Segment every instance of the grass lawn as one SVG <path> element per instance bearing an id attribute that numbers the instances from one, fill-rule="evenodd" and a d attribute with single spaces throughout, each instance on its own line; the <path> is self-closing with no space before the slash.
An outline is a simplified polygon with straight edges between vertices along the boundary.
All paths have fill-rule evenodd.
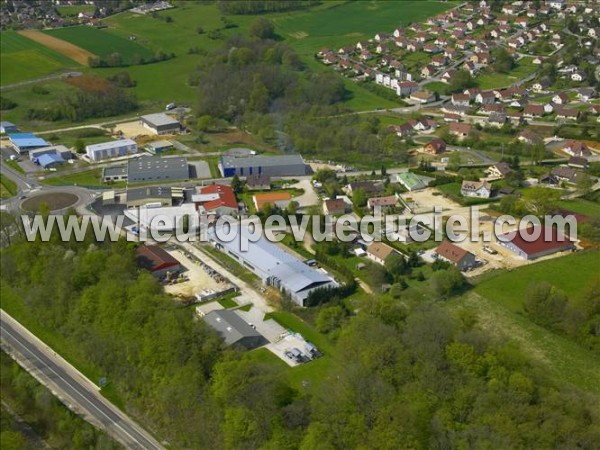
<path id="1" fill-rule="evenodd" d="M 116 52 L 120 53 L 124 62 L 130 62 L 133 58 L 136 55 L 147 60 L 154 56 L 154 52 L 136 42 L 94 27 L 84 26 L 77 26 L 58 29 L 46 30 L 44 33 L 71 43 L 88 51 L 102 58 Z"/>
<path id="2" fill-rule="evenodd" d="M 532 58 L 523 58 L 516 62 L 515 68 L 507 73 L 498 73 L 484 72 L 475 78 L 478 87 L 485 89 L 498 88 L 508 86 L 523 78 L 527 77 L 536 71 L 538 67 L 532 63 Z"/>
<path id="3" fill-rule="evenodd" d="M 56 186 L 65 185 L 70 185 L 83 186 L 93 188 L 106 188 L 109 186 L 101 182 L 102 169 L 97 168 L 75 173 L 51 177 L 47 178 L 42 181 L 44 184 Z M 125 182 L 117 182 L 110 185 L 111 188 L 125 187 Z"/>
<path id="4" fill-rule="evenodd" d="M 0 175 L 0 198 L 4 199 L 5 198 L 9 198 L 17 194 L 17 187 L 15 183 L 7 177 L 3 175 Z"/>
<path id="5" fill-rule="evenodd" d="M 558 207 L 567 210 L 571 211 L 575 213 L 585 215 L 591 217 L 600 217 L 600 204 L 589 200 L 578 198 L 579 199 L 567 200 L 561 200 L 557 203 Z"/>
<path id="6" fill-rule="evenodd" d="M 19 34 L 13 31 L 3 31 L 0 35 L 0 83 L 4 85 L 42 77 L 62 70 L 66 68 L 73 68 L 80 67 L 79 64 L 69 58 Z"/>
<path id="7" fill-rule="evenodd" d="M 517 313 L 524 313 L 523 302 L 527 289 L 530 283 L 542 281 L 548 281 L 558 288 L 566 292 L 570 299 L 577 300 L 594 277 L 598 277 L 600 270 L 600 252 L 596 251 L 588 252 L 580 252 L 570 255 L 536 263 L 511 271 L 498 271 L 490 272 L 475 288 L 475 292 L 491 300 L 501 304 L 512 312 Z"/>
<path id="8" fill-rule="evenodd" d="M 462 297 L 451 300 L 448 304 L 448 308 L 465 308 L 476 311 L 480 327 L 493 334 L 507 338 L 518 343 L 524 353 L 540 365 L 543 370 L 559 385 L 570 384 L 589 392 L 600 393 L 600 361 L 595 355 L 581 347 L 577 343 L 535 324 L 523 315 L 512 311 L 502 303 L 475 293 L 470 293 Z M 508 279 L 507 283 L 503 284 L 502 289 L 512 288 Z M 525 279 L 527 275 L 521 275 L 520 279 Z"/>
<path id="9" fill-rule="evenodd" d="M 238 306 L 238 304 L 229 296 L 218 300 L 218 303 L 225 308 L 234 308 Z"/>
<path id="10" fill-rule="evenodd" d="M 430 92 L 436 92 L 441 95 L 445 95 L 446 94 L 448 89 L 449 89 L 449 85 L 445 83 L 441 82 L 431 82 L 424 85 L 424 89 Z"/>
<path id="11" fill-rule="evenodd" d="M 56 7 L 57 12 L 63 17 L 77 16 L 80 13 L 94 13 L 95 9 L 95 5 L 60 5 Z"/>
<path id="12" fill-rule="evenodd" d="M 17 161 L 11 160 L 6 160 L 8 161 L 4 161 L 4 164 L 8 166 L 14 170 L 20 173 L 24 173 L 24 171 L 18 163 Z"/>

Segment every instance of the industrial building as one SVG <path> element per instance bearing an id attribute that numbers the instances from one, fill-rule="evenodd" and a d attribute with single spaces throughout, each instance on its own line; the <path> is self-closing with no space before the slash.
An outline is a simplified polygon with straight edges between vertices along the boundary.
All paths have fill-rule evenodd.
<path id="1" fill-rule="evenodd" d="M 54 146 L 51 146 L 39 148 L 40 149 L 31 150 L 27 153 L 31 161 L 35 162 L 35 159 L 45 154 L 52 154 L 59 155 L 63 160 L 67 160 L 72 158 L 72 153 L 66 146 L 62 145 L 58 145 Z"/>
<path id="2" fill-rule="evenodd" d="M 14 133 L 18 133 L 18 127 L 12 123 L 7 121 L 1 121 L 0 124 L 0 133 L 3 134 Z"/>
<path id="3" fill-rule="evenodd" d="M 498 236 L 498 243 L 517 255 L 527 260 L 532 260 L 558 252 L 570 250 L 574 250 L 574 243 L 566 236 L 560 233 L 555 227 L 531 226 L 526 229 L 506 233 L 502 235 Z M 534 239 L 530 240 L 527 236 L 534 236 L 535 232 L 540 234 Z"/>
<path id="4" fill-rule="evenodd" d="M 138 265 L 148 270 L 157 278 L 162 278 L 169 274 L 175 274 L 180 272 L 184 269 L 178 261 L 162 248 L 156 245 L 142 245 L 136 249 L 136 260 Z"/>
<path id="5" fill-rule="evenodd" d="M 226 346 L 235 346 L 242 347 L 249 350 L 265 345 L 268 341 L 249 324 L 245 321 L 234 311 L 225 309 L 212 311 L 206 314 L 203 318 L 205 322 L 219 333 L 224 340 Z"/>
<path id="6" fill-rule="evenodd" d="M 120 165 L 118 166 L 107 167 L 103 168 L 102 177 L 103 182 L 107 183 L 110 182 L 127 181 L 127 165 Z"/>
<path id="7" fill-rule="evenodd" d="M 91 161 L 99 161 L 112 158 L 125 156 L 129 154 L 133 154 L 137 153 L 138 149 L 136 142 L 130 139 L 123 139 L 121 140 L 113 141 L 89 145 L 86 146 L 86 154 Z"/>
<path id="8" fill-rule="evenodd" d="M 293 155 L 279 155 L 275 156 L 251 155 L 245 156 L 225 155 L 221 156 L 219 167 L 223 176 L 228 177 L 236 175 L 244 177 L 252 175 L 267 175 L 271 177 L 282 176 L 301 176 L 309 174 L 309 168 L 306 164 L 301 155 L 295 154 Z"/>
<path id="9" fill-rule="evenodd" d="M 124 215 L 129 219 L 136 223 L 140 231 L 152 230 L 159 231 L 172 232 L 178 228 L 182 229 L 185 215 L 189 217 L 189 231 L 193 232 L 197 231 L 200 225 L 200 220 L 199 213 L 196 209 L 195 205 L 191 203 L 185 203 L 179 206 L 168 206 L 164 207 L 147 203 L 142 206 L 131 208 L 125 208 Z"/>
<path id="10" fill-rule="evenodd" d="M 127 180 L 131 183 L 139 182 L 173 180 L 176 181 L 186 180 L 190 178 L 187 158 L 183 157 L 171 157 L 165 158 L 146 156 L 130 160 L 127 162 Z"/>
<path id="11" fill-rule="evenodd" d="M 27 153 L 31 150 L 52 146 L 50 143 L 32 133 L 13 133 L 8 135 L 11 143 L 17 152 L 21 154 Z"/>
<path id="12" fill-rule="evenodd" d="M 130 208 L 147 205 L 152 205 L 164 207 L 171 206 L 175 203 L 181 203 L 184 197 L 183 188 L 160 186 L 132 188 L 126 190 L 126 206 Z"/>
<path id="13" fill-rule="evenodd" d="M 161 153 L 170 150 L 174 148 L 174 144 L 169 141 L 163 140 L 159 141 L 157 141 L 149 143 L 146 145 L 146 149 L 150 152 L 154 154 Z"/>
<path id="14" fill-rule="evenodd" d="M 140 117 L 140 122 L 142 126 L 150 130 L 155 134 L 159 135 L 168 134 L 174 134 L 179 132 L 181 128 L 181 124 L 175 119 L 164 113 L 156 113 L 143 116 Z"/>
<path id="15" fill-rule="evenodd" d="M 209 230 L 208 239 L 215 247 L 237 261 L 244 267 L 256 274 L 266 285 L 276 287 L 290 296 L 292 300 L 300 306 L 304 306 L 307 298 L 312 291 L 321 288 L 335 287 L 339 285 L 324 270 L 311 267 L 299 260 L 290 253 L 282 249 L 274 243 L 270 242 L 263 236 L 258 238 L 252 237 L 246 227 L 238 227 L 236 236 L 228 242 L 219 239 L 214 229 Z M 248 242 L 247 250 L 242 249 L 242 242 Z"/>

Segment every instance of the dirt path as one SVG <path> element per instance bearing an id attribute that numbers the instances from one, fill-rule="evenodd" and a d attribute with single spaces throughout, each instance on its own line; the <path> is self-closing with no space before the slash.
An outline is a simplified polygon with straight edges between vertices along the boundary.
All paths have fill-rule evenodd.
<path id="1" fill-rule="evenodd" d="M 83 65 L 87 65 L 89 57 L 93 57 L 97 56 L 88 51 L 66 41 L 54 37 L 37 30 L 23 30 L 18 33 L 51 49 L 56 51 Z"/>

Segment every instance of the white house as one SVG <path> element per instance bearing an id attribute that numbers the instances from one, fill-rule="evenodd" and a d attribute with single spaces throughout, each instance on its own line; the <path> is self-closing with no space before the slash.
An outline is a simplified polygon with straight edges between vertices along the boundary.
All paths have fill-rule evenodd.
<path id="1" fill-rule="evenodd" d="M 491 184 L 486 181 L 471 181 L 463 180 L 461 187 L 461 195 L 468 197 L 489 198 L 491 194 Z"/>

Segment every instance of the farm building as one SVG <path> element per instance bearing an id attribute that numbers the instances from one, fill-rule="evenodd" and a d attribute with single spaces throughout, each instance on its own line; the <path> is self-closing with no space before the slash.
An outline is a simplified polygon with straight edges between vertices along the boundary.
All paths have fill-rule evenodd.
<path id="1" fill-rule="evenodd" d="M 165 158 L 145 156 L 138 158 L 129 160 L 127 165 L 128 169 L 128 182 L 134 182 L 156 181 L 171 180 L 175 181 L 186 180 L 190 178 L 187 158 L 183 157 L 173 157 Z"/>
<path id="2" fill-rule="evenodd" d="M 230 177 L 237 174 L 239 176 L 259 175 L 278 176 L 300 176 L 307 175 L 309 170 L 301 155 L 292 155 L 264 156 L 259 155 L 239 156 L 223 155 L 219 165 L 221 172 L 224 177 Z"/>
<path id="3" fill-rule="evenodd" d="M 162 248 L 156 245 L 142 245 L 136 249 L 136 258 L 138 265 L 148 270 L 157 278 L 162 278 L 169 273 L 174 274 L 182 271 L 183 268 L 177 260 Z"/>
<path id="4" fill-rule="evenodd" d="M 0 123 L 0 133 L 3 134 L 14 133 L 18 133 L 18 127 L 12 123 L 7 121 L 3 121 L 1 122 Z"/>
<path id="5" fill-rule="evenodd" d="M 203 207 L 207 214 L 212 214 L 220 216 L 225 215 L 230 215 L 235 216 L 238 212 L 238 203 L 233 189 L 229 185 L 215 184 L 197 188 L 197 193 L 192 195 L 192 202 L 198 207 Z"/>
<path id="6" fill-rule="evenodd" d="M 173 134 L 178 133 L 181 129 L 181 124 L 175 119 L 164 113 L 156 113 L 143 116 L 140 117 L 140 122 L 142 126 L 150 130 L 155 134 L 159 135 L 168 134 Z"/>
<path id="7" fill-rule="evenodd" d="M 161 141 L 157 141 L 149 143 L 146 145 L 146 149 L 150 152 L 155 154 L 170 150 L 174 148 L 174 146 L 170 141 L 162 140 Z"/>
<path id="8" fill-rule="evenodd" d="M 250 350 L 262 346 L 268 342 L 265 338 L 238 315 L 234 310 L 215 310 L 208 313 L 203 317 L 204 321 L 221 335 L 225 342 L 225 346 L 232 346 L 241 347 Z"/>
<path id="9" fill-rule="evenodd" d="M 528 260 L 532 260 L 558 252 L 570 250 L 574 249 L 574 244 L 568 237 L 559 232 L 555 227 L 532 226 L 525 229 L 511 232 L 498 236 L 498 240 L 499 244 L 521 257 Z M 529 238 L 535 233 L 540 233 L 533 239 Z"/>
<path id="10" fill-rule="evenodd" d="M 253 202 L 255 207 L 258 212 L 267 204 L 281 208 L 286 208 L 290 202 L 292 198 L 290 192 L 275 192 L 269 193 L 257 194 L 253 196 Z"/>
<path id="11" fill-rule="evenodd" d="M 9 135 L 9 139 L 15 150 L 21 154 L 29 152 L 31 150 L 52 146 L 48 142 L 32 133 L 14 133 Z"/>
<path id="12" fill-rule="evenodd" d="M 439 258 L 452 264 L 462 271 L 466 270 L 474 266 L 476 262 L 474 254 L 448 241 L 444 241 L 435 249 L 435 254 Z"/>
<path id="13" fill-rule="evenodd" d="M 107 159 L 125 156 L 129 154 L 133 154 L 137 153 L 138 149 L 136 142 L 130 139 L 123 139 L 121 140 L 113 141 L 89 145 L 86 146 L 86 154 L 91 161 L 99 161 Z"/>
<path id="14" fill-rule="evenodd" d="M 311 267 L 299 260 L 294 256 L 268 240 L 263 236 L 253 239 L 246 227 L 235 228 L 237 235 L 228 242 L 220 240 L 214 229 L 209 230 L 208 235 L 209 242 L 237 261 L 243 266 L 260 277 L 264 284 L 274 287 L 286 292 L 294 302 L 301 306 L 305 306 L 305 302 L 311 292 L 319 288 L 338 287 L 337 283 L 326 272 Z M 241 241 L 247 242 L 247 250 L 242 248 Z"/>
<path id="15" fill-rule="evenodd" d="M 413 173 L 409 172 L 400 173 L 395 176 L 395 182 L 396 182 L 402 185 L 409 191 L 414 191 L 424 189 L 427 187 L 427 183 L 419 176 Z"/>

